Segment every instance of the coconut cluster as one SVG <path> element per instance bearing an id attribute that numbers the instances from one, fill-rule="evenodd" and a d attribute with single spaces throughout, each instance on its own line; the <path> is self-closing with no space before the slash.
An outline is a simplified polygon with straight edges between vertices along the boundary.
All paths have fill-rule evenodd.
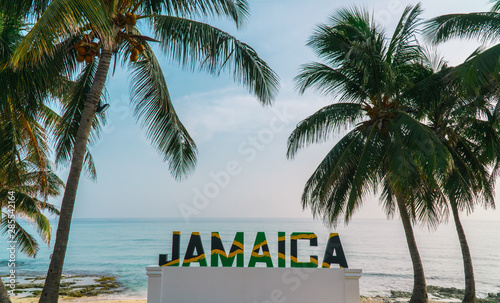
<path id="1" fill-rule="evenodd" d="M 133 62 L 137 61 L 138 59 L 139 53 L 142 53 L 145 49 L 145 48 L 142 44 L 135 42 L 131 45 L 133 45 L 133 47 L 131 50 L 130 60 Z"/>
<path id="2" fill-rule="evenodd" d="M 136 15 L 132 13 L 126 12 L 125 15 L 125 23 L 130 25 L 135 26 L 137 21 L 137 15 Z"/>
<path id="3" fill-rule="evenodd" d="M 145 51 L 145 46 L 140 43 L 145 43 L 145 41 L 137 41 L 138 39 L 135 35 L 130 34 L 137 22 L 137 15 L 127 12 L 124 14 L 118 14 L 113 17 L 115 24 L 121 28 L 125 29 L 124 32 L 118 33 L 121 35 L 119 39 L 125 39 L 131 44 L 130 55 L 130 59 L 133 63 L 138 60 L 139 54 Z M 101 46 L 97 42 L 93 42 L 94 38 L 92 33 L 83 35 L 82 40 L 72 46 L 77 53 L 76 61 L 80 62 L 93 63 L 94 57 L 99 55 Z"/>
<path id="4" fill-rule="evenodd" d="M 100 50 L 100 46 L 97 42 L 92 42 L 92 39 L 90 35 L 85 34 L 84 36 L 83 34 L 82 40 L 76 43 L 73 47 L 76 52 L 77 50 L 77 54 L 76 61 L 82 63 L 80 62 L 92 63 L 94 59 L 95 56 L 99 54 Z"/>
<path id="5" fill-rule="evenodd" d="M 131 33 L 133 30 L 133 26 L 135 26 L 137 22 L 137 15 L 131 12 L 127 12 L 124 14 L 118 14 L 114 19 L 116 24 L 120 27 L 124 29 L 126 33 Z M 126 39 L 131 43 L 132 47 L 131 49 L 130 60 L 133 62 L 137 61 L 140 53 L 142 53 L 145 49 L 144 45 L 143 45 L 131 38 Z"/>
<path id="6" fill-rule="evenodd" d="M 124 14 L 118 14 L 113 18 L 115 22 L 115 24 L 119 26 L 120 28 L 124 28 L 128 30 L 129 30 L 133 29 L 131 27 L 135 26 L 137 22 L 137 15 L 133 13 L 127 12 Z"/>

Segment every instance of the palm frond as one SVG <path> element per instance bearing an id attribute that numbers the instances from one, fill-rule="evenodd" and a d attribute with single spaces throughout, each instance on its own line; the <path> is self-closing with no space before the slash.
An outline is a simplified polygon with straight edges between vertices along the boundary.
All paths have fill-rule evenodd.
<path id="1" fill-rule="evenodd" d="M 478 12 L 480 13 L 457 14 L 450 14 L 437 17 L 427 21 L 424 31 L 430 40 L 435 43 L 443 42 L 453 38 L 475 39 L 484 40 L 492 40 L 498 38 L 498 32 L 500 29 L 500 14 L 495 12 Z"/>
<path id="2" fill-rule="evenodd" d="M 0 232 L 9 235 L 9 241 L 14 241 L 17 248 L 19 248 L 20 252 L 25 254 L 30 257 L 35 257 L 39 249 L 39 246 L 34 237 L 27 232 L 16 220 L 9 219 L 7 214 L 2 213 L 2 218 L 0 224 Z M 7 232 L 10 230 L 15 230 L 15 234 L 11 235 Z M 14 229 L 9 229 L 9 225 L 13 225 Z"/>
<path id="3" fill-rule="evenodd" d="M 491 81 L 491 77 L 500 70 L 500 43 L 494 46 L 485 50 L 481 49 L 476 50 L 465 62 L 459 65 L 454 68 L 454 75 L 458 80 L 462 82 L 465 88 L 470 91 L 477 91 L 483 87 L 487 86 Z"/>
<path id="4" fill-rule="evenodd" d="M 406 7 L 390 41 L 387 51 L 386 60 L 390 60 L 396 67 L 400 65 L 405 64 L 421 57 L 421 51 L 416 39 L 417 29 L 420 23 L 419 15 L 420 16 L 422 12 L 420 4 L 413 6 L 408 6 Z"/>
<path id="5" fill-rule="evenodd" d="M 338 96 L 342 101 L 347 100 L 357 101 L 366 99 L 367 95 L 362 86 L 360 85 L 361 73 L 356 73 L 351 70 L 340 69 L 336 69 L 321 63 L 314 62 L 301 66 L 301 72 L 295 77 L 296 87 L 302 95 L 308 88 L 313 88 L 326 95 Z"/>
<path id="6" fill-rule="evenodd" d="M 87 23 L 91 23 L 93 27 L 104 33 L 111 33 L 112 30 L 110 17 L 102 7 L 99 0 L 53 0 L 17 48 L 12 58 L 12 64 L 16 67 L 28 64 L 32 64 L 39 63 L 44 54 L 52 54 L 56 46 L 61 40 L 80 33 L 80 28 L 84 27 Z"/>
<path id="7" fill-rule="evenodd" d="M 362 105 L 350 103 L 337 103 L 335 104 L 329 105 L 321 109 L 312 115 L 300 122 L 289 137 L 288 139 L 287 158 L 294 158 L 294 157 L 299 149 L 315 143 L 323 142 L 332 136 L 339 128 L 344 127 L 347 129 L 350 125 L 354 125 L 356 123 L 363 117 Z"/>
<path id="8" fill-rule="evenodd" d="M 399 111 L 391 122 L 390 132 L 394 138 L 399 138 L 401 146 L 405 146 L 410 151 L 418 166 L 424 170 L 424 174 L 430 179 L 436 176 L 442 175 L 449 171 L 451 164 L 451 156 L 445 145 L 441 141 L 429 128 L 406 113 Z M 397 143 L 389 147 L 400 149 Z"/>
<path id="9" fill-rule="evenodd" d="M 334 64 L 341 64 L 345 58 L 349 55 L 349 52 L 353 45 L 367 42 L 368 40 L 377 41 L 381 35 L 373 29 L 368 12 L 364 10 L 361 10 L 356 7 L 342 8 L 329 18 L 329 24 L 319 24 L 308 41 L 307 46 L 311 47 L 318 56 L 330 63 Z"/>
<path id="10" fill-rule="evenodd" d="M 380 143 L 380 136 L 377 130 L 377 126 L 373 125 L 369 131 L 362 148 L 358 151 L 359 155 L 356 162 L 356 167 L 350 183 L 351 189 L 349 193 L 348 198 L 344 212 L 344 219 L 347 224 L 350 220 L 350 219 L 357 209 L 361 206 L 363 198 L 367 195 L 369 191 L 377 188 L 378 182 L 377 175 L 373 173 L 379 169 L 380 163 L 383 159 L 383 149 Z"/>
<path id="11" fill-rule="evenodd" d="M 232 71 L 234 79 L 245 86 L 265 105 L 271 104 L 277 92 L 279 83 L 278 77 L 258 55 L 253 48 L 225 32 L 207 24 L 178 17 L 166 16 L 156 16 L 154 27 L 156 38 L 162 41 L 162 47 L 166 55 L 185 66 L 198 67 L 203 70 L 216 75 L 226 70 Z"/>
<path id="12" fill-rule="evenodd" d="M 47 8 L 52 0 L 18 0 L 14 1 L 8 0 L 0 0 L 0 6 L 5 13 L 12 15 L 17 15 L 22 16 L 29 17 L 29 19 L 35 19 L 39 17 Z"/>
<path id="13" fill-rule="evenodd" d="M 364 137 L 358 130 L 353 130 L 343 137 L 339 141 L 325 157 L 308 180 L 306 183 L 302 196 L 302 201 L 303 207 L 311 207 L 314 217 L 322 217 L 325 222 L 331 225 L 336 225 L 341 218 L 344 212 L 351 188 L 352 180 L 355 173 L 360 155 L 360 151 L 364 145 Z"/>
<path id="14" fill-rule="evenodd" d="M 146 0 L 142 2 L 141 9 L 146 14 L 155 14 L 159 15 L 163 14 L 180 17 L 222 16 L 226 16 L 232 19 L 237 26 L 241 26 L 248 16 L 249 15 L 248 0 L 204 0 L 198 1 L 180 0 Z"/>
<path id="15" fill-rule="evenodd" d="M 47 211 L 49 214 L 56 215 L 58 216 L 60 213 L 59 209 L 55 206 L 51 204 L 46 202 L 42 202 L 40 205 L 40 209 L 44 211 Z"/>
<path id="16" fill-rule="evenodd" d="M 152 144 L 164 158 L 164 161 L 168 162 L 170 171 L 175 178 L 180 179 L 192 172 L 196 164 L 196 160 L 197 152 L 196 145 L 179 119 L 172 104 L 165 79 L 159 63 L 148 45 L 147 50 L 139 61 L 129 63 L 132 70 L 132 81 L 131 90 L 132 102 L 135 107 L 134 113 L 140 122 L 146 129 L 146 135 L 151 140 Z"/>

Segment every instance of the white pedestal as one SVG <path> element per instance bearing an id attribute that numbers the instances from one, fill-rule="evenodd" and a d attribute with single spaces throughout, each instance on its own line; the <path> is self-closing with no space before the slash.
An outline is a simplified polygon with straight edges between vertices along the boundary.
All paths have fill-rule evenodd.
<path id="1" fill-rule="evenodd" d="M 362 271 L 358 269 L 298 268 L 246 268 L 224 267 L 170 267 L 148 266 L 146 270 L 148 277 L 148 303 L 204 303 L 208 302 L 227 303 L 239 302 L 244 303 L 302 303 L 306 302 L 325 303 L 360 303 L 359 286 L 359 280 Z"/>

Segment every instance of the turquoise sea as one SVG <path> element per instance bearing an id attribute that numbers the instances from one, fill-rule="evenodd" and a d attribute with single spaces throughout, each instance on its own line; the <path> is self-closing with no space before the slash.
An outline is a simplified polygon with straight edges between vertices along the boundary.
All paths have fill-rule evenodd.
<path id="1" fill-rule="evenodd" d="M 219 231 L 227 251 L 236 231 L 245 232 L 245 267 L 255 239 L 256 231 L 265 231 L 275 266 L 277 266 L 277 232 L 283 231 L 287 232 L 287 259 L 290 255 L 290 244 L 289 237 L 292 232 L 316 232 L 319 246 L 315 248 L 308 247 L 308 241 L 299 242 L 299 261 L 308 261 L 308 255 L 315 254 L 322 259 L 329 232 L 339 233 L 349 267 L 363 269 L 363 274 L 360 282 L 361 294 L 370 296 L 389 294 L 390 290 L 399 290 L 410 291 L 412 287 L 412 268 L 401 223 L 397 220 L 354 220 L 348 225 L 330 229 L 324 226 L 322 222 L 305 219 L 198 219 L 187 222 L 182 219 L 74 219 L 72 226 L 71 235 L 63 272 L 70 274 L 101 275 L 115 275 L 127 288 L 126 296 L 145 297 L 147 285 L 145 266 L 158 264 L 158 254 L 171 254 L 172 231 L 181 231 L 181 261 L 191 232 L 201 232 L 205 253 L 210 252 L 210 232 Z M 425 270 L 428 285 L 463 288 L 464 279 L 460 248 L 453 224 L 441 225 L 437 230 L 429 230 L 425 227 L 416 227 L 415 232 Z M 473 258 L 478 295 L 484 296 L 488 293 L 500 293 L 500 222 L 488 221 L 463 221 Z M 23 275 L 44 275 L 48 267 L 51 249 L 43 244 L 36 260 L 17 254 L 17 273 Z M 1 260 L 2 275 L 7 273 L 8 250 L 2 249 Z"/>

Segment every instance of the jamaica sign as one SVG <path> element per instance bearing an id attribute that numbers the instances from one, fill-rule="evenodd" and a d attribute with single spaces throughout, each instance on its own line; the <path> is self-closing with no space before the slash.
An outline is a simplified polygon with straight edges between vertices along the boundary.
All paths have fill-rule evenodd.
<path id="1" fill-rule="evenodd" d="M 192 232 L 187 246 L 185 251 L 184 258 L 181 264 L 180 255 L 180 244 L 181 232 L 174 230 L 172 238 L 172 257 L 169 261 L 166 254 L 159 254 L 159 266 L 189 266 L 193 263 L 197 263 L 202 267 L 208 266 L 207 257 L 202 242 L 201 236 L 199 232 Z M 219 260 L 222 267 L 232 267 L 236 261 L 236 267 L 244 267 L 244 232 L 236 232 L 235 237 L 228 252 L 224 247 L 219 232 L 211 232 L 210 267 L 219 267 Z M 289 238 L 290 246 L 290 267 L 300 267 L 315 268 L 320 267 L 317 255 L 309 255 L 309 262 L 298 262 L 298 241 L 308 241 L 309 246 L 314 247 L 318 247 L 318 239 L 315 233 L 309 232 L 292 232 Z M 337 264 L 342 268 L 348 268 L 347 263 L 338 233 L 331 233 L 326 246 L 321 267 L 326 268 L 330 268 L 332 264 Z M 263 263 L 268 267 L 274 267 L 265 232 L 257 232 L 251 254 L 248 262 L 247 267 L 254 267 L 258 263 Z M 286 261 L 286 232 L 278 232 L 278 246 L 277 250 L 278 262 L 278 267 L 285 267 Z"/>

